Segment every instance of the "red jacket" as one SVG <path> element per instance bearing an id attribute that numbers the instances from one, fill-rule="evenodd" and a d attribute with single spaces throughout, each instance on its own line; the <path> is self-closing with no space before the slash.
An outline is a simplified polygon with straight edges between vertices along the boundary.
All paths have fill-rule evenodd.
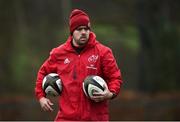
<path id="1" fill-rule="evenodd" d="M 83 92 L 82 83 L 86 76 L 91 75 L 97 75 L 102 77 L 107 83 L 109 90 L 117 94 L 118 94 L 120 90 L 120 86 L 122 82 L 121 78 L 121 74 L 111 50 L 111 49 L 99 43 L 96 39 L 95 33 L 91 32 L 90 34 L 89 41 L 85 48 L 84 48 L 80 54 L 77 53 L 71 45 L 72 36 L 70 36 L 66 42 L 58 47 L 52 50 L 49 57 L 44 63 L 41 67 L 38 73 L 36 84 L 35 93 L 37 98 L 39 99 L 45 95 L 42 90 L 42 81 L 45 75 L 53 72 L 58 73 L 62 81 L 63 86 L 63 90 L 60 96 L 59 103 L 59 111 L 57 115 L 56 120 L 109 120 L 108 105 L 108 101 L 98 102 L 99 103 L 94 102 L 87 98 Z"/>

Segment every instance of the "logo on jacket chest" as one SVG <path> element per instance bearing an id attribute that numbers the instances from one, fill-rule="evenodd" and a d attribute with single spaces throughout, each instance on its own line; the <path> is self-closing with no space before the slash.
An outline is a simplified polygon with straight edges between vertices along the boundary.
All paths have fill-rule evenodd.
<path id="1" fill-rule="evenodd" d="M 97 70 L 96 63 L 99 57 L 98 55 L 92 55 L 88 57 L 88 65 L 85 67 L 89 69 Z"/>
<path id="2" fill-rule="evenodd" d="M 65 58 L 64 63 L 65 64 L 69 64 L 70 62 L 71 61 L 67 58 Z"/>
<path id="3" fill-rule="evenodd" d="M 97 61 L 99 56 L 97 55 L 92 55 L 88 58 L 88 62 L 91 63 L 96 63 L 96 61 Z"/>

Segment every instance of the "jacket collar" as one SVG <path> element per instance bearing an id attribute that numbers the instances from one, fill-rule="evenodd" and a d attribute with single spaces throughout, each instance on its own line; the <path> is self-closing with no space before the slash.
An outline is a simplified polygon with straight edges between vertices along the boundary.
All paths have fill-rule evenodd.
<path id="1" fill-rule="evenodd" d="M 96 39 L 96 35 L 92 32 L 90 32 L 89 38 L 88 42 L 84 48 L 85 49 L 92 47 L 94 47 L 97 42 Z M 70 35 L 65 43 L 65 50 L 71 51 L 75 51 L 71 44 L 72 39 L 72 35 L 71 37 Z"/>

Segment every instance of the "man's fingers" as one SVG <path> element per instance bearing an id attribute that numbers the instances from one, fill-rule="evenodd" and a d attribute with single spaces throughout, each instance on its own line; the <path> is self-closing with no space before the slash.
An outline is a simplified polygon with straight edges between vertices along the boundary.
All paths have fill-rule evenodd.
<path id="1" fill-rule="evenodd" d="M 53 111 L 52 107 L 50 105 L 46 104 L 45 105 L 43 108 L 43 110 L 48 111 Z"/>
<path id="2" fill-rule="evenodd" d="M 97 92 L 95 92 L 94 91 L 93 96 L 102 96 L 102 94 Z"/>
<path id="3" fill-rule="evenodd" d="M 45 105 L 43 105 L 42 108 L 44 111 L 48 111 L 48 107 Z"/>
<path id="4" fill-rule="evenodd" d="M 50 100 L 46 101 L 48 102 L 48 104 L 52 106 L 53 105 L 54 105 Z"/>
<path id="5" fill-rule="evenodd" d="M 102 96 L 92 96 L 91 99 L 96 102 L 99 102 L 104 100 L 104 97 Z"/>
<path id="6" fill-rule="evenodd" d="M 49 100 L 47 102 L 47 106 L 48 110 L 53 111 L 52 107 L 50 107 L 54 104 Z"/>
<path id="7" fill-rule="evenodd" d="M 53 111 L 52 107 L 50 107 L 54 104 L 49 100 L 47 100 L 42 107 L 44 111 Z"/>
<path id="8" fill-rule="evenodd" d="M 51 107 L 53 104 L 48 98 L 42 97 L 39 101 L 42 109 L 45 111 L 53 111 L 52 107 Z"/>

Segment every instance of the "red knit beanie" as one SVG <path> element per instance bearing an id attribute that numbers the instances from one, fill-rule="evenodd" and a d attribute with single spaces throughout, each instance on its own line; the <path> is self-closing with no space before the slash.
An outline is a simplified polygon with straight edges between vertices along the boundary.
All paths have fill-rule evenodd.
<path id="1" fill-rule="evenodd" d="M 75 29 L 80 26 L 86 26 L 90 28 L 90 22 L 89 17 L 86 13 L 81 10 L 77 9 L 75 9 L 71 12 L 69 24 L 70 28 L 70 33 L 72 34 Z"/>

